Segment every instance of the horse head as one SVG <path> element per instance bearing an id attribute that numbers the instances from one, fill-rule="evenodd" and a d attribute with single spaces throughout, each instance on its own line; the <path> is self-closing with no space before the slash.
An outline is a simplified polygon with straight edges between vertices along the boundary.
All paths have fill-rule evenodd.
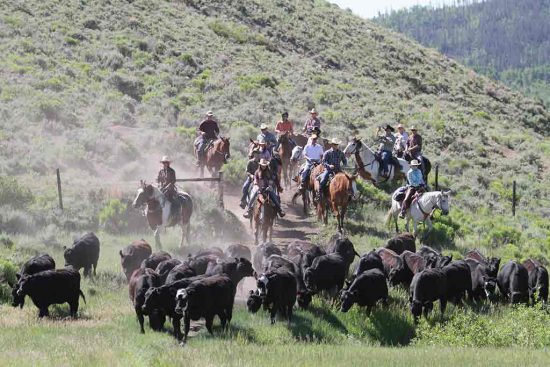
<path id="1" fill-rule="evenodd" d="M 450 190 L 445 191 L 441 192 L 440 193 L 437 198 L 437 206 L 441 211 L 443 215 L 448 215 L 450 208 L 449 209 Z"/>
<path id="2" fill-rule="evenodd" d="M 289 142 L 290 136 L 290 132 L 288 131 L 284 133 L 278 135 L 277 140 L 279 144 L 285 144 Z"/>
<path id="3" fill-rule="evenodd" d="M 136 196 L 132 203 L 133 208 L 138 208 L 142 206 L 152 197 L 153 193 L 153 189 L 152 185 L 148 184 L 143 180 L 140 180 L 140 187 L 138 188 Z"/>
<path id="4" fill-rule="evenodd" d="M 298 162 L 299 161 L 303 151 L 303 147 L 299 146 L 297 146 L 293 148 L 291 156 L 291 161 L 296 162 Z"/>
<path id="5" fill-rule="evenodd" d="M 258 142 L 253 140 L 254 139 L 250 139 L 250 142 L 248 150 L 248 155 L 249 159 L 252 159 L 253 157 L 253 153 L 258 150 L 259 150 L 259 144 Z"/>
<path id="6" fill-rule="evenodd" d="M 218 141 L 216 143 L 216 151 L 223 155 L 225 161 L 227 161 L 230 157 L 230 138 L 228 137 L 220 137 Z"/>

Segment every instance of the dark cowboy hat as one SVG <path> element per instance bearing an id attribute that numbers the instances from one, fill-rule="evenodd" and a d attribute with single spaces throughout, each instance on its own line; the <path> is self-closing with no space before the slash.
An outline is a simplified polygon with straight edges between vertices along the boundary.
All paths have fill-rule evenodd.
<path id="1" fill-rule="evenodd" d="M 388 129 L 393 132 L 396 130 L 389 124 L 387 124 L 384 126 L 384 130 L 388 130 Z"/>

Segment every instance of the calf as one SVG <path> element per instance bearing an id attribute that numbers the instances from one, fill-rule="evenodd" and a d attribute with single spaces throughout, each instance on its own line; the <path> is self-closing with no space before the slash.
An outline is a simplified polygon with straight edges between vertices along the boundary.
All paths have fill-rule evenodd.
<path id="1" fill-rule="evenodd" d="M 411 233 L 402 233 L 397 235 L 388 241 L 385 248 L 389 249 L 395 252 L 396 254 L 401 255 L 405 251 L 416 252 L 415 240 L 415 236 Z"/>
<path id="2" fill-rule="evenodd" d="M 529 299 L 529 292 L 528 279 L 529 277 L 527 269 L 522 265 L 512 260 L 503 266 L 497 277 L 497 283 L 501 294 L 508 299 L 510 303 L 528 303 Z"/>
<path id="3" fill-rule="evenodd" d="M 258 290 L 250 290 L 249 292 L 249 296 L 247 300 L 247 308 L 250 313 L 255 313 L 261 308 L 262 302 L 262 298 L 260 295 Z"/>
<path id="4" fill-rule="evenodd" d="M 146 259 L 151 255 L 152 251 L 150 246 L 145 240 L 141 239 L 142 240 L 135 241 L 130 245 L 119 251 L 120 259 L 121 257 L 121 264 L 128 281 L 130 280 L 131 276 L 136 269 L 140 268 L 142 262 Z"/>
<path id="5" fill-rule="evenodd" d="M 20 304 L 26 295 L 30 297 L 35 305 L 39 310 L 39 318 L 49 315 L 48 307 L 53 304 L 69 303 L 70 311 L 70 315 L 76 319 L 79 305 L 79 295 L 85 302 L 85 297 L 80 288 L 80 275 L 78 271 L 70 268 L 63 269 L 51 270 L 42 271 L 33 275 L 25 275 L 20 279 L 18 289 L 16 293 L 17 298 L 14 303 Z"/>
<path id="6" fill-rule="evenodd" d="M 135 270 L 129 282 L 129 295 L 134 307 L 137 318 L 140 325 L 140 329 L 141 333 L 144 333 L 144 318 L 142 308 L 145 301 L 145 297 L 146 293 L 149 288 L 157 287 L 161 285 L 161 278 L 159 274 L 151 269 L 148 268 L 144 269 L 140 268 Z M 165 318 L 164 313 L 157 310 L 149 314 L 149 324 L 153 330 L 161 330 L 164 324 Z"/>
<path id="7" fill-rule="evenodd" d="M 160 276 L 160 284 L 164 284 L 166 281 L 166 279 L 172 269 L 177 266 L 182 264 L 181 260 L 175 259 L 169 259 L 163 261 L 158 264 L 155 270 Z"/>
<path id="8" fill-rule="evenodd" d="M 78 271 L 82 268 L 84 268 L 84 276 L 89 276 L 93 265 L 93 272 L 95 277 L 100 250 L 100 244 L 99 240 L 94 233 L 87 233 L 77 240 L 75 240 L 71 248 L 63 247 L 65 251 L 64 252 L 65 266 L 71 266 Z"/>
<path id="9" fill-rule="evenodd" d="M 391 285 L 396 286 L 402 284 L 406 287 L 408 287 L 412 279 L 412 274 L 405 264 L 401 257 L 391 250 L 384 248 L 380 248 L 375 251 L 381 257 L 384 267 L 384 271 L 387 275 Z"/>
<path id="10" fill-rule="evenodd" d="M 158 252 L 152 253 L 148 258 L 144 259 L 140 266 L 142 268 L 149 268 L 155 270 L 160 263 L 164 261 L 172 259 L 172 257 L 168 252 L 164 251 L 160 251 Z"/>
<path id="11" fill-rule="evenodd" d="M 169 284 L 182 279 L 189 278 L 199 275 L 192 269 L 188 263 L 183 263 L 178 265 L 171 269 L 166 278 L 164 284 Z"/>
<path id="12" fill-rule="evenodd" d="M 388 289 L 384 273 L 379 269 L 377 268 L 366 271 L 358 275 L 348 289 L 341 292 L 341 312 L 347 312 L 352 306 L 355 303 L 362 307 L 367 306 L 367 314 L 370 315 L 371 309 L 374 306 L 378 300 L 383 300 L 386 304 L 388 296 Z"/>
<path id="13" fill-rule="evenodd" d="M 445 310 L 447 302 L 447 280 L 446 276 L 441 269 L 426 269 L 414 275 L 414 276 L 410 286 L 410 295 L 409 299 L 410 303 L 410 309 L 416 323 L 422 314 L 426 317 L 433 308 L 433 302 L 439 299 L 441 314 L 443 314 Z"/>
<path id="14" fill-rule="evenodd" d="M 488 299 L 491 301 L 496 301 L 496 292 L 497 282 L 496 278 L 489 275 L 486 264 L 472 258 L 465 259 L 470 269 L 472 285 L 471 299 L 475 301 L 482 301 Z"/>
<path id="15" fill-rule="evenodd" d="M 55 269 L 55 261 L 50 255 L 46 254 L 41 254 L 33 257 L 23 264 L 23 265 L 18 273 L 16 273 L 17 283 L 13 284 L 9 284 L 12 288 L 12 295 L 13 299 L 12 306 L 17 307 L 23 308 L 24 304 L 24 298 L 17 297 L 17 291 L 19 287 L 19 281 L 23 276 L 36 274 L 42 271 Z"/>
<path id="16" fill-rule="evenodd" d="M 332 291 L 334 297 L 343 287 L 349 269 L 349 265 L 345 259 L 340 254 L 332 253 L 315 258 L 312 265 L 305 271 L 304 276 L 305 285 L 310 292 L 316 293 L 325 290 Z"/>
<path id="17" fill-rule="evenodd" d="M 253 267 L 257 274 L 261 274 L 264 267 L 264 262 L 272 255 L 282 255 L 281 250 L 273 243 L 263 243 L 265 244 L 258 245 L 253 255 Z"/>
<path id="18" fill-rule="evenodd" d="M 280 267 L 279 269 L 273 270 L 261 275 L 258 280 L 257 283 L 259 294 L 263 301 L 263 303 L 270 312 L 270 318 L 271 324 L 275 324 L 275 317 L 278 312 L 286 318 L 289 326 L 291 322 L 293 306 L 296 301 L 297 295 L 297 289 L 295 276 L 290 272 Z"/>
<path id="19" fill-rule="evenodd" d="M 180 289 L 176 295 L 176 303 L 175 312 L 179 315 L 183 315 L 184 321 L 184 343 L 186 342 L 190 327 L 190 321 L 204 318 L 206 327 L 210 334 L 212 333 L 213 320 L 216 314 L 220 319 L 222 328 L 226 328 L 232 319 L 232 315 L 234 299 L 234 286 L 230 279 L 225 275 L 216 275 L 195 281 L 189 285 L 186 289 Z"/>
<path id="20" fill-rule="evenodd" d="M 535 303 L 535 295 L 538 291 L 538 301 L 541 302 L 547 303 L 548 299 L 549 283 L 549 278 L 547 269 L 538 261 L 532 259 L 528 259 L 522 265 L 528 270 L 528 276 L 529 296 L 533 304 Z"/>
<path id="21" fill-rule="evenodd" d="M 447 278 L 447 292 L 446 299 L 456 304 L 461 304 L 465 294 L 467 292 L 470 297 L 472 296 L 472 281 L 470 268 L 464 259 L 463 260 L 455 261 L 448 265 L 442 268 L 443 272 Z"/>
<path id="22" fill-rule="evenodd" d="M 252 260 L 251 249 L 247 246 L 239 244 L 234 244 L 229 246 L 225 249 L 224 254 L 227 258 L 244 258 L 250 261 Z"/>

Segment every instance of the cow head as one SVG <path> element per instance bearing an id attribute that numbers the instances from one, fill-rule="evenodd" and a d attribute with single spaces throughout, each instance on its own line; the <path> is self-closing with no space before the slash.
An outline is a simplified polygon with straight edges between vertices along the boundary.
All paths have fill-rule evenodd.
<path id="1" fill-rule="evenodd" d="M 497 297 L 496 291 L 497 287 L 497 283 L 496 278 L 490 277 L 491 276 L 487 276 L 483 278 L 483 282 L 484 284 L 483 286 L 485 294 L 490 301 L 496 301 Z"/>
<path id="2" fill-rule="evenodd" d="M 306 287 L 308 291 L 312 292 L 316 292 L 317 290 L 317 279 L 315 271 L 310 267 L 311 268 L 307 268 L 304 274 L 304 282 Z"/>
<path id="3" fill-rule="evenodd" d="M 411 302 L 410 309 L 415 321 L 415 323 L 417 322 L 422 313 L 422 303 L 417 301 L 412 300 L 414 301 Z"/>
<path id="4" fill-rule="evenodd" d="M 258 293 L 260 297 L 265 298 L 267 295 L 268 286 L 269 282 L 269 278 L 264 274 L 263 274 L 258 278 L 257 283 Z"/>
<path id="5" fill-rule="evenodd" d="M 182 315 L 184 312 L 187 307 L 188 299 L 188 294 L 186 289 L 179 289 L 176 294 L 176 298 L 175 296 L 176 302 L 175 313 Z"/>
<path id="6" fill-rule="evenodd" d="M 242 258 L 234 258 L 237 262 L 237 272 L 240 276 L 241 278 L 253 276 L 254 272 L 254 270 L 252 264 L 248 259 L 244 258 L 240 257 Z"/>
<path id="7" fill-rule="evenodd" d="M 348 311 L 355 302 L 357 291 L 353 290 L 351 291 L 345 290 L 341 292 L 340 301 L 341 299 L 341 306 L 340 311 L 344 313 Z"/>
<path id="8" fill-rule="evenodd" d="M 256 291 L 250 290 L 248 299 L 247 300 L 247 308 L 250 313 L 256 313 L 260 308 L 262 304 L 262 298 L 257 290 Z"/>
<path id="9" fill-rule="evenodd" d="M 395 258 L 395 264 L 391 269 L 388 275 L 388 277 L 389 281 L 392 286 L 396 286 L 405 281 L 407 273 L 408 268 L 406 266 L 402 258 L 398 256 L 396 257 Z"/>
<path id="10" fill-rule="evenodd" d="M 75 253 L 73 248 L 68 248 L 65 246 L 63 246 L 64 252 L 65 266 L 75 265 Z"/>
<path id="11" fill-rule="evenodd" d="M 345 239 L 337 239 L 334 246 L 334 252 L 339 254 L 343 257 L 347 264 L 351 264 L 353 261 L 356 255 L 360 257 L 355 250 L 353 243 L 347 238 L 343 238 Z"/>
<path id="12" fill-rule="evenodd" d="M 493 277 L 495 277 L 497 276 L 500 265 L 500 263 L 501 259 L 496 257 L 490 257 L 492 258 L 488 259 L 487 269 L 487 273 Z"/>
<path id="13" fill-rule="evenodd" d="M 13 286 L 12 291 L 12 298 L 13 296 L 12 306 L 15 307 L 20 306 L 18 307 L 23 308 L 26 294 L 27 294 L 27 290 L 30 276 L 22 275 L 19 279 L 17 283 Z"/>
<path id="14" fill-rule="evenodd" d="M 306 290 L 302 290 L 304 291 L 298 291 L 297 294 L 297 300 L 298 304 L 301 309 L 307 309 L 312 300 L 312 293 Z"/>
<path id="15" fill-rule="evenodd" d="M 150 315 L 154 310 L 158 308 L 158 304 L 161 293 L 160 289 L 155 287 L 151 287 L 146 291 L 142 308 L 142 311 L 144 315 Z"/>

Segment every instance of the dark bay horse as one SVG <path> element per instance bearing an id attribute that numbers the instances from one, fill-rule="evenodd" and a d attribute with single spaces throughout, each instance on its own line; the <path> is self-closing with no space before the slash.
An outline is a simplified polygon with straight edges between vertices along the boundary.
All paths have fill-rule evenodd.
<path id="1" fill-rule="evenodd" d="M 291 175 L 289 171 L 290 169 L 290 163 L 292 152 L 292 145 L 290 141 L 290 134 L 291 133 L 287 132 L 278 136 L 278 141 L 279 147 L 278 151 L 281 158 L 282 164 L 282 171 L 284 186 L 287 189 L 289 189 L 291 185 Z"/>
<path id="2" fill-rule="evenodd" d="M 219 172 L 221 168 L 227 161 L 230 157 L 230 138 L 220 137 L 213 142 L 206 152 L 204 162 L 200 162 L 199 169 L 200 167 L 200 178 L 204 177 L 204 170 L 205 166 L 212 176 L 213 177 Z"/>
<path id="3" fill-rule="evenodd" d="M 141 180 L 137 194 L 132 204 L 134 208 L 139 208 L 146 205 L 146 215 L 149 226 L 154 232 L 156 245 L 159 250 L 162 246 L 160 240 L 160 229 L 180 225 L 182 232 L 180 245 L 182 247 L 185 239 L 189 244 L 190 228 L 190 220 L 193 210 L 193 202 L 191 197 L 185 193 L 178 193 L 178 199 L 180 203 L 180 212 L 175 214 L 170 213 L 172 205 L 165 205 L 163 209 L 160 203 L 164 200 L 163 193 L 156 187 Z"/>
<path id="4" fill-rule="evenodd" d="M 328 201 L 326 195 L 320 195 L 320 183 L 317 177 L 325 171 L 324 165 L 320 164 L 313 168 L 310 175 L 309 182 L 309 187 L 313 195 L 313 202 L 317 212 L 318 220 L 322 220 L 324 225 L 328 224 Z"/>
<path id="5" fill-rule="evenodd" d="M 329 187 L 329 195 L 328 200 L 333 213 L 337 218 L 339 232 L 343 231 L 344 220 L 348 205 L 350 202 L 352 197 L 357 198 L 356 177 L 358 176 L 352 175 L 342 172 L 336 174 L 330 182 Z"/>
<path id="6" fill-rule="evenodd" d="M 258 196 L 257 202 L 255 203 L 253 216 L 251 219 L 251 225 L 254 224 L 255 244 L 258 245 L 258 240 L 261 230 L 262 239 L 262 243 L 266 242 L 268 233 L 269 231 L 269 241 L 272 241 L 273 227 L 277 214 L 275 207 L 270 201 L 269 196 L 266 192 L 260 192 Z"/>

